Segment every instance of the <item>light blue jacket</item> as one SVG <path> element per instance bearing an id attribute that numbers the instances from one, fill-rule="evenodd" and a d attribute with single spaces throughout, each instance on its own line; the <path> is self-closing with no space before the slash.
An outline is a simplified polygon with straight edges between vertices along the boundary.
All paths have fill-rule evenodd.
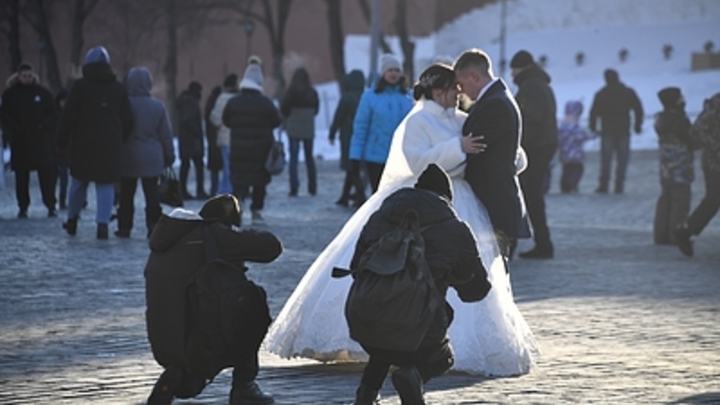
<path id="1" fill-rule="evenodd" d="M 351 160 L 357 160 L 380 164 L 384 164 L 387 159 L 394 131 L 413 106 L 413 101 L 409 95 L 400 93 L 398 86 L 389 86 L 380 93 L 376 93 L 374 88 L 367 89 L 362 96 L 355 116 L 349 154 Z"/>

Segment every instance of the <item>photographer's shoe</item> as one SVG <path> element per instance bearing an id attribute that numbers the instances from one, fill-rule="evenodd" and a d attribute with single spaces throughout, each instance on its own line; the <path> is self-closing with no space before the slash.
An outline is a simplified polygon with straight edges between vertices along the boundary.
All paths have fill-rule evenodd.
<path id="1" fill-rule="evenodd" d="M 401 405 L 426 405 L 423 395 L 423 383 L 422 378 L 416 367 L 403 367 L 394 371 L 392 375 L 392 382 L 401 400 Z"/>
<path id="2" fill-rule="evenodd" d="M 356 399 L 353 405 L 377 405 L 380 403 L 376 401 L 379 392 L 368 387 L 363 384 L 361 384 L 356 392 Z"/>
<path id="3" fill-rule="evenodd" d="M 250 381 L 252 382 L 233 383 L 233 387 L 230 394 L 230 405 L 259 405 L 274 404 L 274 398 L 269 394 L 264 392 L 255 381 Z"/>
<path id="4" fill-rule="evenodd" d="M 147 405 L 171 405 L 174 395 L 173 396 L 174 391 L 180 384 L 182 380 L 182 373 L 178 368 L 170 367 L 164 371 L 157 381 L 147 401 Z"/>

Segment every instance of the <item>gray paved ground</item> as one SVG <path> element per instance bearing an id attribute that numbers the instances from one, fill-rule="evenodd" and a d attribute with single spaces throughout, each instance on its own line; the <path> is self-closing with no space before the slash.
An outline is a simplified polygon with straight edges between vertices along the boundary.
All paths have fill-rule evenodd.
<path id="1" fill-rule="evenodd" d="M 656 152 L 634 152 L 625 196 L 592 194 L 597 176 L 597 154 L 590 154 L 580 195 L 558 195 L 556 183 L 547 199 L 549 219 L 556 248 L 556 259 L 549 261 L 512 261 L 511 270 L 516 298 L 542 349 L 542 357 L 530 374 L 515 378 L 488 379 L 456 373 L 432 381 L 426 388 L 429 404 L 720 404 L 720 219 L 716 218 L 697 241 L 695 258 L 684 258 L 675 248 L 652 245 L 651 226 L 658 191 Z M 60 229 L 61 218 L 49 219 L 35 192 L 29 220 L 17 220 L 11 174 L 5 174 L 10 189 L 0 190 L 0 404 L 142 404 L 161 368 L 154 363 L 145 336 L 143 266 L 148 253 L 143 228 L 136 228 L 130 240 L 95 241 L 93 196 L 73 239 Z M 268 289 L 272 313 L 276 315 L 307 267 L 352 212 L 333 205 L 342 177 L 335 162 L 320 162 L 319 196 L 287 198 L 287 178 L 283 174 L 272 183 L 265 213 L 267 227 L 283 239 L 286 250 L 274 264 L 252 267 L 251 275 Z M 351 404 L 360 369 L 360 365 L 325 365 L 309 361 L 286 361 L 262 352 L 260 382 L 282 404 Z M 226 371 L 199 398 L 175 403 L 194 404 L 226 404 L 230 376 Z M 400 404 L 388 380 L 383 391 L 383 404 Z M 700 201 L 703 183 L 700 177 L 693 186 L 693 207 Z M 143 224 L 141 208 L 135 223 Z M 189 208 L 199 208 L 200 202 L 190 202 Z"/>

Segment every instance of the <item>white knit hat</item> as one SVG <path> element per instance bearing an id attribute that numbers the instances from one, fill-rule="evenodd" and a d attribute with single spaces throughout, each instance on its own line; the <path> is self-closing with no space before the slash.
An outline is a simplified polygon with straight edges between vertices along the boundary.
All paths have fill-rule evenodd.
<path id="1" fill-rule="evenodd" d="M 387 70 L 394 68 L 399 69 L 402 73 L 402 68 L 400 60 L 392 54 L 383 54 L 380 59 L 380 74 L 383 75 L 385 74 Z"/>
<path id="2" fill-rule="evenodd" d="M 263 92 L 263 83 L 264 79 L 263 74 L 261 68 L 258 64 L 249 64 L 246 69 L 242 80 L 239 85 L 240 89 L 252 89 L 257 90 Z"/>

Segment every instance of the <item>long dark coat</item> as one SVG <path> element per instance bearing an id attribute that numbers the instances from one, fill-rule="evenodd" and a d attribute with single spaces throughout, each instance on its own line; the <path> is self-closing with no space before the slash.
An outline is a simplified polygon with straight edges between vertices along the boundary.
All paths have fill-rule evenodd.
<path id="1" fill-rule="evenodd" d="M 520 125 L 521 121 L 518 107 L 503 81 L 501 79 L 493 83 L 483 95 L 471 108 L 462 130 L 463 135 L 485 136 L 484 141 L 487 145 L 487 150 L 481 153 L 468 155 L 464 177 L 487 210 L 493 227 L 503 232 L 506 236 L 514 238 L 526 238 L 530 236 L 530 229 L 522 195 L 516 173 L 516 157 L 521 138 Z"/>
<path id="2" fill-rule="evenodd" d="M 365 83 L 364 77 L 362 72 L 358 70 L 354 70 L 345 76 L 342 83 L 343 91 L 342 95 L 335 112 L 329 131 L 329 139 L 334 140 L 339 129 L 339 133 L 341 157 L 340 162 L 342 170 L 349 170 L 349 156 L 350 142 L 353 131 L 353 124 L 358 105 L 364 89 Z"/>
<path id="3" fill-rule="evenodd" d="M 102 63 L 93 63 L 82 66 L 84 77 L 76 81 L 71 90 L 61 116 L 58 134 L 58 147 L 62 149 L 70 148 L 70 167 L 71 175 L 80 180 L 101 183 L 114 183 L 120 180 L 121 154 L 123 141 L 128 138 L 133 126 L 132 112 L 125 87 L 117 81 L 110 65 Z"/>
<path id="4" fill-rule="evenodd" d="M 5 138 L 9 142 L 11 150 L 11 169 L 16 170 L 33 170 L 54 167 L 55 141 L 55 133 L 57 122 L 57 115 L 53 96 L 48 90 L 37 84 L 24 85 L 16 82 L 3 93 L 0 109 L 0 116 L 2 120 Z"/>
<path id="5" fill-rule="evenodd" d="M 178 112 L 178 131 L 180 155 L 181 159 L 187 159 L 204 155 L 204 144 L 202 124 L 203 116 L 200 107 L 200 96 L 192 93 L 186 89 L 177 99 L 175 106 Z"/>
<path id="6" fill-rule="evenodd" d="M 475 239 L 467 224 L 460 220 L 444 198 L 430 191 L 411 188 L 403 188 L 392 194 L 384 200 L 380 208 L 371 216 L 360 234 L 350 267 L 355 268 L 363 253 L 386 233 L 399 226 L 406 212 L 412 209 L 418 213 L 420 227 L 430 226 L 422 233 L 425 243 L 425 256 L 440 296 L 445 297 L 450 286 L 457 290 L 458 295 L 463 302 L 472 302 L 482 300 L 491 288 L 486 271 L 478 255 Z M 445 338 L 447 330 L 453 319 L 453 309 L 445 300 L 445 313 L 438 313 L 420 347 L 436 346 Z"/>
<path id="7" fill-rule="evenodd" d="M 145 268 L 147 310 L 146 315 L 146 323 L 149 341 L 156 361 L 164 367 L 173 366 L 188 367 L 185 348 L 187 342 L 185 332 L 187 327 L 185 319 L 186 288 L 193 275 L 205 264 L 205 254 L 201 219 L 177 218 L 163 215 L 154 229 L 149 242 L 151 252 Z M 282 246 L 279 240 L 269 232 L 252 230 L 234 231 L 229 226 L 216 222 L 212 227 L 220 257 L 241 269 L 246 269 L 244 261 L 263 263 L 272 262 L 282 251 Z"/>
<path id="8" fill-rule="evenodd" d="M 281 123 L 280 113 L 271 100 L 256 90 L 248 89 L 242 89 L 238 95 L 229 100 L 224 110 L 222 119 L 224 124 L 231 129 L 230 162 L 231 181 L 233 185 L 263 185 L 270 183 L 271 177 L 265 168 L 265 162 L 273 142 L 273 129 L 277 128 Z"/>
<path id="9" fill-rule="evenodd" d="M 522 121 L 522 136 L 521 145 L 528 152 L 536 149 L 555 150 L 558 145 L 558 129 L 556 113 L 556 102 L 554 94 L 550 86 L 550 76 L 535 63 L 515 75 L 514 81 L 519 87 L 515 98 L 521 113 Z"/>

